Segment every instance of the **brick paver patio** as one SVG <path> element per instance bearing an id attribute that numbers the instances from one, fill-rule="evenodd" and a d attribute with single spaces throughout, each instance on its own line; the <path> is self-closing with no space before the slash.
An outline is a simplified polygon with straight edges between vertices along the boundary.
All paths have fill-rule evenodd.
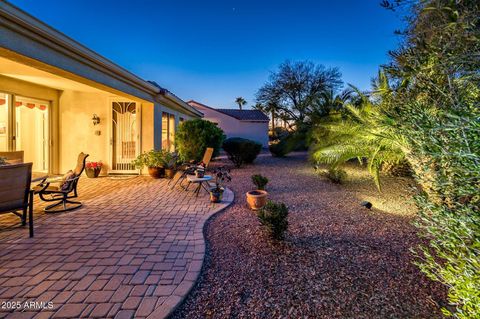
<path id="1" fill-rule="evenodd" d="M 195 282 L 201 270 L 205 251 L 203 225 L 210 216 L 226 207 L 233 199 L 233 193 L 228 190 L 225 194 L 224 203 L 213 205 L 208 202 L 208 196 L 204 191 L 198 198 L 179 189 L 168 190 L 165 180 L 155 180 L 148 177 L 141 177 L 125 180 L 112 180 L 107 178 L 89 179 L 82 177 L 79 184 L 80 199 L 84 205 L 81 209 L 72 212 L 52 215 L 41 212 L 45 204 L 35 201 L 35 238 L 29 239 L 27 228 L 5 229 L 9 224 L 19 222 L 13 215 L 0 215 L 0 318 L 162 318 L 169 314 L 183 299 Z M 38 310 L 44 301 L 43 310 Z"/>

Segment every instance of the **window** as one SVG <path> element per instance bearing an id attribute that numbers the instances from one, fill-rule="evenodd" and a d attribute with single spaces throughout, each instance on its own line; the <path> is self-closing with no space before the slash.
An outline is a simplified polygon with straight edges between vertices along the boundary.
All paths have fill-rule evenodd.
<path id="1" fill-rule="evenodd" d="M 179 122 L 183 122 L 186 120 L 182 117 L 179 117 Z"/>
<path id="2" fill-rule="evenodd" d="M 174 145 L 175 125 L 175 116 L 172 114 L 168 114 L 170 113 L 163 112 L 162 115 L 162 149 L 172 151 L 174 151 Z"/>

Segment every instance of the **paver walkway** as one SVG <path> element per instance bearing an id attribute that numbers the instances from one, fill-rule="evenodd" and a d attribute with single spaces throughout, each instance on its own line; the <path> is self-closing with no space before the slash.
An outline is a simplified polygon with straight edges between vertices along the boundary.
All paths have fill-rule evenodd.
<path id="1" fill-rule="evenodd" d="M 35 238 L 29 239 L 27 228 L 5 230 L 5 224 L 19 221 L 10 215 L 0 215 L 0 318 L 96 318 L 162 318 L 169 314 L 191 289 L 201 270 L 205 251 L 203 225 L 210 216 L 226 207 L 233 199 L 233 193 L 227 189 L 223 204 L 210 205 L 206 192 L 197 198 L 178 189 L 168 190 L 165 180 L 155 180 L 148 177 L 139 177 L 127 180 L 112 180 L 107 178 L 89 179 L 82 177 L 79 184 L 80 200 L 85 204 L 82 208 L 73 212 L 53 215 L 40 212 L 44 204 L 35 201 Z"/>

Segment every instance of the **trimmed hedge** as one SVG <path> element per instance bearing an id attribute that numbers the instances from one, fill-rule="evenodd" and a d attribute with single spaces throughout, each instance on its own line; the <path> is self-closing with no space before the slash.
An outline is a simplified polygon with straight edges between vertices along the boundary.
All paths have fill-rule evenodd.
<path id="1" fill-rule="evenodd" d="M 262 145 L 254 141 L 242 138 L 236 137 L 232 137 L 234 138 L 229 138 L 224 141 L 222 146 L 229 158 L 234 164 L 238 169 L 243 164 L 248 164 L 253 162 L 261 151 Z"/>

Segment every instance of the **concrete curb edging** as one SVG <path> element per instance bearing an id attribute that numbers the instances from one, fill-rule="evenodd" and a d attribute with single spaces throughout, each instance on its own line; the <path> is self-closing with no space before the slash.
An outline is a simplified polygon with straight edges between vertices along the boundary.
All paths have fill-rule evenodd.
<path id="1" fill-rule="evenodd" d="M 194 232 L 196 237 L 201 233 L 201 243 L 196 240 L 195 253 L 202 253 L 202 258 L 198 260 L 194 260 L 186 276 L 186 279 L 189 274 L 195 274 L 194 278 L 183 280 L 179 285 L 182 291 L 181 295 L 172 295 L 159 307 L 152 312 L 146 319 L 158 319 L 169 318 L 175 311 L 185 300 L 196 284 L 201 274 L 205 259 L 206 245 L 205 227 L 210 219 L 219 213 L 230 207 L 234 200 L 234 195 L 233 191 L 226 187 L 222 203 L 212 205 L 217 205 L 208 216 L 205 216 L 202 221 L 196 225 Z"/>

